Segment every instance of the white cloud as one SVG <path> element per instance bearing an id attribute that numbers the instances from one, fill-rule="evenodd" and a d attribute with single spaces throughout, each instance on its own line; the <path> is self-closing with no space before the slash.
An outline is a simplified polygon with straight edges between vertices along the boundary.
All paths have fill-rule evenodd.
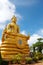
<path id="1" fill-rule="evenodd" d="M 27 35 L 25 30 L 24 30 L 20 32 L 21 34 L 26 35 Z"/>
<path id="2" fill-rule="evenodd" d="M 28 40 L 28 44 L 31 46 L 33 43 L 37 42 L 38 37 L 39 38 L 41 38 L 43 37 L 37 34 L 33 34 L 30 38 L 30 40 Z"/>
<path id="3" fill-rule="evenodd" d="M 0 22 L 5 22 L 7 20 L 12 19 L 10 18 L 14 15 L 16 7 L 15 8 L 15 4 L 14 6 L 9 0 L 3 0 L 5 1 L 1 0 L 0 1 Z"/>
<path id="4" fill-rule="evenodd" d="M 37 33 L 42 36 L 43 36 L 43 29 L 40 29 Z"/>
<path id="5" fill-rule="evenodd" d="M 0 41 L 0 46 L 2 43 L 0 39 Z"/>
<path id="6" fill-rule="evenodd" d="M 28 44 L 31 46 L 33 43 L 37 42 L 38 37 L 39 38 L 43 38 L 43 29 L 39 29 L 41 30 L 37 31 L 37 33 L 33 33 L 35 34 L 31 35 L 30 40 L 28 40 Z"/>
<path id="7" fill-rule="evenodd" d="M 14 14 L 17 18 L 21 18 L 21 16 L 20 15 L 16 13 L 16 9 L 15 4 L 13 4 L 8 0 L 3 0 L 5 1 L 1 0 L 0 1 L 0 26 L 1 24 L 0 29 L 2 29 L 3 29 L 5 25 L 6 21 L 11 19 Z M 3 27 L 3 25 L 4 25 L 4 26 Z M 3 28 L 1 28 L 1 27 L 2 27 Z"/>
<path id="8" fill-rule="evenodd" d="M 14 6 L 11 2 L 8 1 L 10 0 L 3 0 L 5 1 L 1 0 L 0 1 L 0 29 L 4 29 L 5 25 L 5 23 L 8 19 L 9 21 L 13 15 L 14 15 L 16 7 L 15 8 L 15 4 Z"/>
<path id="9" fill-rule="evenodd" d="M 5 24 L 0 24 L 0 30 L 4 29 L 5 28 Z"/>

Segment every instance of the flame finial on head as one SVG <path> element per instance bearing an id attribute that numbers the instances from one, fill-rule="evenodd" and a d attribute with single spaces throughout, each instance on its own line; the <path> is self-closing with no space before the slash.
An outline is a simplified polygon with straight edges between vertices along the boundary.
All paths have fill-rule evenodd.
<path id="1" fill-rule="evenodd" d="M 12 22 L 16 23 L 17 19 L 14 15 L 11 20 L 12 20 Z"/>

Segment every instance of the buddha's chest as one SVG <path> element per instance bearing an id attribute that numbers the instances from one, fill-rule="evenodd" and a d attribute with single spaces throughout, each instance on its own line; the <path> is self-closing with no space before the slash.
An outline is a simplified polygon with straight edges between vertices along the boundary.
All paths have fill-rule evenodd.
<path id="1" fill-rule="evenodd" d="M 18 28 L 17 29 L 17 25 L 15 24 L 10 24 L 7 28 L 7 32 L 9 32 L 16 33 Z"/>

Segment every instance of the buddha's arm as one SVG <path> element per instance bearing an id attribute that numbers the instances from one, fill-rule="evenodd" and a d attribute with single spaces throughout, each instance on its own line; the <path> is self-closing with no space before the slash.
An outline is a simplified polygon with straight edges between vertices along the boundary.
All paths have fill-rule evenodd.
<path id="1" fill-rule="evenodd" d="M 7 27 L 7 33 L 10 33 L 11 32 L 10 29 L 11 24 L 8 24 Z"/>

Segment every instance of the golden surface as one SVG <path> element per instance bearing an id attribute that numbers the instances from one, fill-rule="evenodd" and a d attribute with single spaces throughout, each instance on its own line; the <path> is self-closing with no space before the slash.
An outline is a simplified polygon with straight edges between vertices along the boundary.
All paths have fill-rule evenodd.
<path id="1" fill-rule="evenodd" d="M 12 55 L 13 56 L 20 53 L 25 55 L 25 56 L 29 55 L 29 51 L 30 53 L 29 49 L 29 45 L 27 44 L 27 40 L 31 37 L 23 35 L 19 33 L 19 28 L 17 24 L 16 25 L 16 20 L 17 20 L 15 16 L 11 19 L 12 21 L 12 22 L 8 24 L 3 32 L 2 36 L 2 40 L 1 51 L 1 55 L 4 60 L 6 59 L 7 60 L 11 60 L 12 59 Z"/>
<path id="2" fill-rule="evenodd" d="M 1 45 L 0 47 L 0 54 L 1 52 Z"/>

